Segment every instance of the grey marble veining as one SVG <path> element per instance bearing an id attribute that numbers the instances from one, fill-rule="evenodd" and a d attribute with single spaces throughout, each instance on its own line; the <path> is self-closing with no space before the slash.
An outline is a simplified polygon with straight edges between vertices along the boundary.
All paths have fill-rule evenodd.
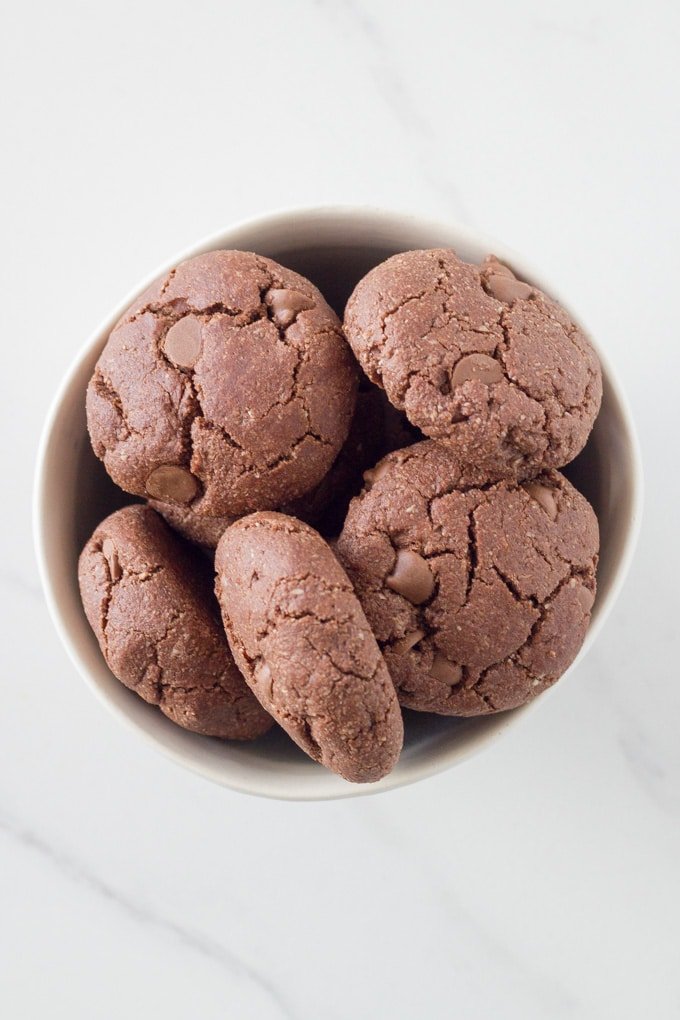
<path id="1" fill-rule="evenodd" d="M 0 810 L 0 832 L 7 839 L 19 844 L 26 852 L 39 855 L 45 864 L 57 871 L 63 880 L 76 885 L 84 894 L 93 895 L 108 902 L 112 908 L 123 913 L 137 923 L 154 927 L 161 938 L 177 940 L 186 948 L 222 969 L 230 977 L 255 986 L 276 1006 L 276 1015 L 289 1020 L 295 1020 L 295 1013 L 289 1009 L 284 992 L 272 984 L 265 975 L 212 938 L 189 928 L 143 904 L 92 871 L 84 864 L 17 820 Z"/>

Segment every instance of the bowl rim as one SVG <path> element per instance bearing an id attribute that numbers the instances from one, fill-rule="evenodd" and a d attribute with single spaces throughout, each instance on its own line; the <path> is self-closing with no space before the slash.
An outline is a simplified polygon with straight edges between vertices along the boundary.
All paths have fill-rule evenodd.
<path id="1" fill-rule="evenodd" d="M 224 246 L 225 237 L 242 231 L 277 230 L 303 218 L 309 228 L 316 222 L 343 221 L 348 228 L 386 225 L 391 231 L 402 227 L 435 236 L 443 230 L 475 248 L 482 247 L 511 262 L 525 278 L 539 281 L 542 288 L 571 310 L 571 303 L 563 299 L 559 290 L 521 254 L 487 234 L 447 218 L 436 218 L 399 208 L 338 203 L 308 206 L 291 206 L 244 217 L 187 245 L 135 284 L 108 315 L 101 320 L 75 354 L 50 403 L 40 435 L 35 464 L 32 506 L 33 539 L 39 575 L 50 617 L 74 667 L 102 703 L 129 728 L 182 767 L 237 792 L 271 799 L 303 801 L 331 800 L 372 795 L 400 788 L 445 771 L 474 757 L 543 701 L 547 693 L 518 709 L 487 718 L 494 722 L 466 744 L 462 752 L 453 742 L 424 759 L 396 769 L 378 783 L 333 785 L 327 792 L 306 792 L 294 783 L 290 790 L 266 789 L 266 780 L 254 776 L 252 784 L 224 774 L 210 763 L 198 763 L 144 728 L 121 706 L 113 702 L 89 670 L 59 604 L 47 553 L 46 518 L 48 513 L 46 476 L 55 426 L 67 396 L 84 362 L 136 297 L 158 277 L 186 258 Z M 610 585 L 595 621 L 591 622 L 582 647 L 567 672 L 572 672 L 593 644 L 616 601 L 630 569 L 640 531 L 643 505 L 643 472 L 640 446 L 628 397 L 606 351 L 592 339 L 604 373 L 625 425 L 630 465 L 630 507 L 625 536 Z"/>

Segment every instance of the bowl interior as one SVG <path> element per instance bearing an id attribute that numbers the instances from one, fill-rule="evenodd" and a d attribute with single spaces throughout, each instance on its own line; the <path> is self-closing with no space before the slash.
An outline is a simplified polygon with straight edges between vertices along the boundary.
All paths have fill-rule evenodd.
<path id="1" fill-rule="evenodd" d="M 133 500 L 114 486 L 90 448 L 85 421 L 85 389 L 109 330 L 135 295 L 130 294 L 99 329 L 78 357 L 57 398 L 46 426 L 39 463 L 36 496 L 36 536 L 42 575 L 50 608 L 63 640 L 80 672 L 116 714 L 177 761 L 224 785 L 250 793 L 275 797 L 309 799 L 350 796 L 392 788 L 425 777 L 462 760 L 519 718 L 528 708 L 484 718 L 460 720 L 406 712 L 406 740 L 402 757 L 393 774 L 370 786 L 352 786 L 311 762 L 280 730 L 249 744 L 223 742 L 185 732 L 120 684 L 108 670 L 81 608 L 76 575 L 78 552 L 103 516 Z M 410 248 L 448 246 L 475 263 L 491 251 L 508 260 L 520 274 L 559 298 L 555 290 L 505 247 L 452 226 L 376 211 L 330 209 L 276 215 L 238 226 L 184 252 L 168 265 L 199 252 L 222 247 L 255 250 L 293 268 L 315 282 L 340 314 L 355 283 L 372 267 L 393 253 Z M 636 525 L 638 499 L 636 449 L 621 393 L 603 360 L 605 386 L 602 409 L 585 450 L 565 472 L 594 505 L 600 523 L 601 547 L 597 596 L 591 627 L 581 655 L 589 647 L 616 593 L 630 553 Z"/>

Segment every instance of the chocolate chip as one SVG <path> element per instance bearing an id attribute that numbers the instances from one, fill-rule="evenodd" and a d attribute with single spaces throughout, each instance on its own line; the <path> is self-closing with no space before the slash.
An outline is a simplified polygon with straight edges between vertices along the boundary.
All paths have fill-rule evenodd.
<path id="1" fill-rule="evenodd" d="M 397 553 L 396 562 L 392 572 L 386 579 L 387 586 L 404 597 L 413 604 L 417 605 L 426 601 L 431 595 L 434 589 L 434 577 L 428 564 L 425 559 L 417 553 L 408 549 L 400 549 Z"/>
<path id="2" fill-rule="evenodd" d="M 552 521 L 556 520 L 558 511 L 555 496 L 553 490 L 537 482 L 528 482 L 523 486 L 528 495 L 536 501 L 548 515 Z"/>
<path id="3" fill-rule="evenodd" d="M 133 495 L 147 497 L 146 479 L 159 464 L 182 464 L 199 476 L 200 514 L 215 518 L 237 516 L 265 507 L 286 505 L 308 493 L 323 481 L 347 437 L 356 397 L 358 371 L 336 315 L 312 282 L 256 253 L 216 249 L 183 261 L 136 299 L 110 333 L 88 385 L 86 400 L 87 425 L 94 450 L 117 485 Z M 293 308 L 313 305 L 313 310 L 300 313 L 286 336 L 274 324 L 264 300 L 271 283 L 282 292 L 293 291 Z M 378 451 L 357 469 L 357 476 L 381 455 Z M 197 376 L 193 387 L 190 379 L 192 364 Z"/>
<path id="4" fill-rule="evenodd" d="M 172 326 L 166 335 L 163 342 L 163 351 L 167 358 L 177 367 L 191 369 L 200 357 L 202 349 L 202 325 L 201 321 L 191 316 L 185 316 Z"/>
<path id="5" fill-rule="evenodd" d="M 425 631 L 421 629 L 417 629 L 408 633 L 403 637 L 392 644 L 392 651 L 398 654 L 404 654 L 411 650 L 425 635 Z"/>
<path id="6" fill-rule="evenodd" d="M 503 369 L 499 362 L 491 356 L 476 353 L 465 356 L 458 361 L 451 376 L 451 386 L 456 387 L 472 379 L 489 385 L 499 382 L 503 379 Z"/>
<path id="7" fill-rule="evenodd" d="M 375 267 L 358 283 L 345 308 L 344 333 L 364 371 L 385 390 L 391 401 L 424 433 L 453 449 L 463 468 L 483 477 L 531 478 L 545 468 L 568 464 L 585 444 L 600 405 L 601 375 L 591 344 L 565 309 L 526 282 L 516 280 L 509 270 L 488 257 L 479 266 L 463 262 L 449 249 L 403 251 Z M 450 378 L 462 357 L 477 353 L 487 356 L 495 354 L 503 370 L 503 380 L 490 387 L 471 381 L 455 386 Z M 530 295 L 529 299 L 503 305 L 492 293 L 507 299 Z M 433 293 L 437 296 L 444 314 L 433 314 Z"/>
<path id="8" fill-rule="evenodd" d="M 485 260 L 483 268 L 488 273 L 506 277 L 512 279 L 516 278 L 514 273 L 508 266 L 501 262 L 494 255 L 489 255 Z"/>
<path id="9" fill-rule="evenodd" d="M 518 280 L 511 276 L 504 275 L 494 272 L 486 276 L 486 289 L 491 295 L 499 300 L 509 304 L 518 299 L 525 299 L 531 296 L 533 289 L 530 285 Z"/>
<path id="10" fill-rule="evenodd" d="M 268 290 L 265 298 L 266 304 L 271 309 L 273 321 L 282 328 L 287 328 L 295 319 L 299 312 L 310 309 L 314 307 L 314 301 L 302 293 L 293 289 L 275 289 Z"/>
<path id="11" fill-rule="evenodd" d="M 272 695 L 272 674 L 271 669 L 266 662 L 262 662 L 255 668 L 254 675 L 254 679 L 261 689 L 265 689 L 270 698 Z"/>
<path id="12" fill-rule="evenodd" d="M 570 586 L 575 589 L 576 598 L 584 613 L 589 614 L 592 608 L 594 600 L 594 595 L 593 591 L 577 581 L 574 577 L 570 582 Z"/>
<path id="13" fill-rule="evenodd" d="M 185 504 L 190 502 L 198 492 L 198 483 L 195 477 L 186 469 L 178 465 L 166 464 L 158 467 L 147 477 L 146 484 L 147 493 L 154 498 L 174 503 Z"/>
<path id="14" fill-rule="evenodd" d="M 452 686 L 457 685 L 462 680 L 462 668 L 460 665 L 453 663 L 440 653 L 436 653 L 429 671 L 430 675 L 435 679 Z"/>
<path id="15" fill-rule="evenodd" d="M 384 474 L 388 471 L 389 465 L 381 463 L 363 473 L 363 479 L 367 488 L 371 488 L 380 478 Z"/>
<path id="16" fill-rule="evenodd" d="M 565 477 L 554 471 L 540 473 L 526 483 L 550 490 L 559 510 L 554 523 L 520 484 L 509 480 L 491 483 L 463 483 L 455 454 L 444 445 L 429 439 L 384 459 L 390 470 L 377 486 L 353 499 L 337 544 L 339 556 L 385 652 L 390 673 L 403 707 L 455 716 L 471 716 L 518 706 L 556 680 L 572 661 L 586 633 L 597 562 L 598 524 L 592 508 Z M 423 606 L 413 606 L 394 595 L 386 575 L 393 571 L 396 551 L 401 545 L 423 554 L 435 577 L 435 591 Z M 427 634 L 413 650 L 400 655 L 398 643 L 412 644 L 411 632 L 422 627 Z M 529 687 L 534 677 L 544 677 L 536 689 Z"/>
<path id="17" fill-rule="evenodd" d="M 122 575 L 122 571 L 115 546 L 113 542 L 110 538 L 106 538 L 102 545 L 102 553 L 106 560 L 108 565 L 110 577 L 112 582 L 117 582 Z"/>

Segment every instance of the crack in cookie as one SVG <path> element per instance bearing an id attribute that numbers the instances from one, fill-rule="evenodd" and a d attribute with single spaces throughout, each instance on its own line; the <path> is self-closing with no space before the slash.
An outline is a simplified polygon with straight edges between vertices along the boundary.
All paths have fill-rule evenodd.
<path id="1" fill-rule="evenodd" d="M 227 517 L 266 507 L 276 507 L 301 497 L 321 482 L 347 437 L 356 397 L 357 372 L 338 320 L 317 289 L 306 279 L 266 258 L 245 252 L 213 251 L 186 261 L 143 293 L 114 328 L 96 366 L 87 397 L 88 426 L 94 447 L 114 481 L 127 491 L 182 506 L 209 517 Z M 159 477 L 149 489 L 148 480 L 161 467 L 166 471 Z"/>
<path id="2" fill-rule="evenodd" d="M 119 681 L 149 703 L 155 705 L 174 722 L 194 732 L 226 739 L 251 739 L 269 730 L 272 721 L 249 691 L 229 651 L 210 584 L 210 569 L 203 557 L 179 540 L 156 512 L 147 506 L 133 505 L 113 513 L 100 524 L 80 554 L 78 576 L 83 606 L 109 668 Z"/>
<path id="3" fill-rule="evenodd" d="M 521 280 L 491 255 L 480 267 L 463 262 L 450 250 L 401 252 L 372 270 L 357 285 L 345 309 L 345 334 L 365 372 L 385 389 L 391 401 L 427 435 L 451 446 L 458 458 L 492 479 L 528 477 L 545 468 L 560 467 L 572 460 L 584 445 L 601 404 L 601 372 L 597 357 L 584 333 L 555 302 Z M 468 358 L 486 359 L 471 364 Z"/>
<path id="4" fill-rule="evenodd" d="M 464 716 L 503 710 L 521 705 L 556 681 L 572 661 L 585 636 L 594 595 L 598 545 L 597 519 L 588 503 L 558 471 L 547 471 L 525 486 L 506 480 L 475 488 L 445 446 L 428 440 L 388 456 L 378 465 L 373 483 L 352 503 L 336 547 L 340 556 L 383 651 L 402 704 L 412 709 Z M 407 549 L 430 566 L 436 583 L 431 598 L 422 605 L 409 596 L 417 587 L 403 583 L 397 590 L 390 582 L 398 549 Z"/>
<path id="5" fill-rule="evenodd" d="M 352 782 L 373 782 L 390 772 L 398 758 L 403 740 L 403 726 L 396 694 L 384 661 L 352 586 L 328 545 L 309 525 L 279 513 L 264 512 L 240 519 L 224 532 L 216 552 L 217 592 L 229 641 L 235 658 L 253 692 L 267 710 L 309 756 Z"/>

